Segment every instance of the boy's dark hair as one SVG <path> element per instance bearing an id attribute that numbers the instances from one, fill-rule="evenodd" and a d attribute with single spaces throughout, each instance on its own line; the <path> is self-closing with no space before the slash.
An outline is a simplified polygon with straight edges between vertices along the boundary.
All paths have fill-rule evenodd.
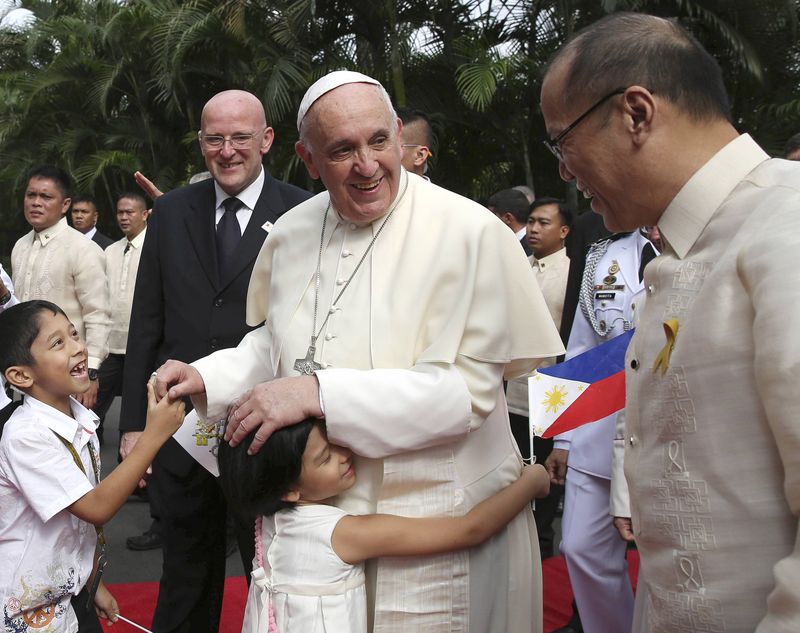
<path id="1" fill-rule="evenodd" d="M 28 181 L 34 178 L 48 179 L 53 180 L 57 187 L 61 192 L 63 197 L 70 197 L 70 193 L 72 185 L 71 179 L 68 173 L 64 170 L 56 166 L 50 165 L 41 165 L 32 169 L 28 175 Z"/>
<path id="2" fill-rule="evenodd" d="M 17 304 L 0 313 L 0 373 L 4 373 L 9 367 L 20 365 L 33 365 L 34 361 L 31 351 L 31 347 L 40 330 L 40 313 L 46 311 L 66 316 L 65 312 L 54 303 L 44 300 L 32 300 Z"/>
<path id="3" fill-rule="evenodd" d="M 260 515 L 269 516 L 282 509 L 294 507 L 295 503 L 282 499 L 298 481 L 301 473 L 303 456 L 310 433 L 314 426 L 323 423 L 315 418 L 307 418 L 299 423 L 285 427 L 273 433 L 257 454 L 249 456 L 247 452 L 254 436 L 250 435 L 234 449 L 226 442 L 220 442 L 218 449 L 218 461 L 221 484 L 228 503 L 245 521 L 251 521 Z"/>

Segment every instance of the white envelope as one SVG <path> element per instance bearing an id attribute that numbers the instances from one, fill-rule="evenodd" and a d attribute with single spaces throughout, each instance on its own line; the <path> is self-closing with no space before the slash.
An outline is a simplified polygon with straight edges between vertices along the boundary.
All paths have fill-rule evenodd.
<path id="1" fill-rule="evenodd" d="M 219 441 L 219 437 L 223 432 L 222 424 L 207 423 L 199 418 L 197 411 L 193 410 L 186 415 L 183 423 L 173 437 L 195 460 L 214 476 L 218 478 L 219 474 L 216 452 Z"/>

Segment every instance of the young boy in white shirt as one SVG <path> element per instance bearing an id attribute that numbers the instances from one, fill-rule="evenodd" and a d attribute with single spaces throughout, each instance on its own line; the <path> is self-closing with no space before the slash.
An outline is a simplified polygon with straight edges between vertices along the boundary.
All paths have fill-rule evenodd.
<path id="1" fill-rule="evenodd" d="M 149 400 L 147 426 L 133 453 L 105 479 L 99 482 L 99 445 L 95 431 L 98 417 L 72 397 L 89 389 L 86 346 L 62 310 L 48 301 L 23 302 L 0 313 L 0 370 L 10 385 L 25 394 L 24 403 L 17 408 L 0 431 L 0 596 L 4 631 L 19 633 L 85 633 L 101 631 L 98 615 L 113 622 L 117 620 L 118 605 L 100 580 L 97 570 L 103 544 L 102 526 L 116 513 L 136 486 L 161 445 L 179 428 L 184 416 L 184 403 L 165 398 L 156 404 L 152 384 L 147 385 Z"/>

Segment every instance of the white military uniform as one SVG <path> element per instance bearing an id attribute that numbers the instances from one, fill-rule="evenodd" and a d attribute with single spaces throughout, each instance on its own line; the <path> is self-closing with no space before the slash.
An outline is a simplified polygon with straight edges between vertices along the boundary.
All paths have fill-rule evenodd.
<path id="1" fill-rule="evenodd" d="M 522 374 L 563 348 L 528 263 L 509 229 L 478 204 L 402 171 L 398 205 L 340 301 L 330 307 L 386 216 L 362 227 L 339 217 L 325 192 L 290 210 L 276 223 L 255 264 L 248 300 L 248 322 L 267 322 L 246 336 L 237 349 L 223 350 L 193 364 L 205 379 L 209 419 L 225 415 L 228 404 L 245 390 L 272 377 L 297 375 L 293 363 L 306 355 L 314 313 L 316 261 L 323 218 L 328 217 L 322 258 L 317 329 L 327 313 L 331 315 L 317 343 L 316 358 L 327 369 L 317 372 L 330 440 L 357 452 L 357 483 L 336 502 L 350 513 L 383 512 L 409 516 L 460 515 L 519 476 L 521 460 L 510 431 L 502 380 Z M 525 511 L 482 547 L 433 557 L 382 559 L 377 562 L 377 581 L 368 582 L 368 595 L 376 596 L 374 632 L 398 631 L 516 633 L 542 630 L 540 565 L 533 513 Z"/>
<path id="2" fill-rule="evenodd" d="M 626 544 L 619 536 L 609 512 L 609 495 L 612 454 L 617 418 L 615 414 L 556 437 L 554 447 L 569 450 L 562 529 L 561 551 L 565 558 L 583 627 L 586 633 L 627 633 L 631 627 L 634 600 L 625 557 Z M 653 246 L 638 231 L 616 239 L 599 241 L 591 247 L 587 256 L 579 303 L 567 347 L 567 360 L 623 333 L 633 327 L 637 303 L 643 295 L 643 284 L 639 279 L 642 250 Z"/>

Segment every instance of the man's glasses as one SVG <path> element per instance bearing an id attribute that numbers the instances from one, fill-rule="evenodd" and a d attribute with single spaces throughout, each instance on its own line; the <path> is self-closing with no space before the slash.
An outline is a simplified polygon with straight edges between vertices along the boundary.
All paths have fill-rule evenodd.
<path id="1" fill-rule="evenodd" d="M 214 135 L 204 135 L 201 130 L 198 134 L 199 142 L 209 149 L 219 149 L 223 148 L 226 142 L 230 143 L 232 148 L 237 149 L 243 149 L 249 147 L 252 141 L 264 128 L 252 133 L 237 133 L 230 136 Z"/>
<path id="2" fill-rule="evenodd" d="M 628 88 L 618 88 L 603 97 L 582 114 L 572 123 L 568 126 L 559 134 L 556 137 L 543 140 L 543 143 L 559 161 L 563 161 L 563 156 L 560 145 L 564 138 L 580 123 L 608 100 L 615 96 L 623 94 Z"/>

